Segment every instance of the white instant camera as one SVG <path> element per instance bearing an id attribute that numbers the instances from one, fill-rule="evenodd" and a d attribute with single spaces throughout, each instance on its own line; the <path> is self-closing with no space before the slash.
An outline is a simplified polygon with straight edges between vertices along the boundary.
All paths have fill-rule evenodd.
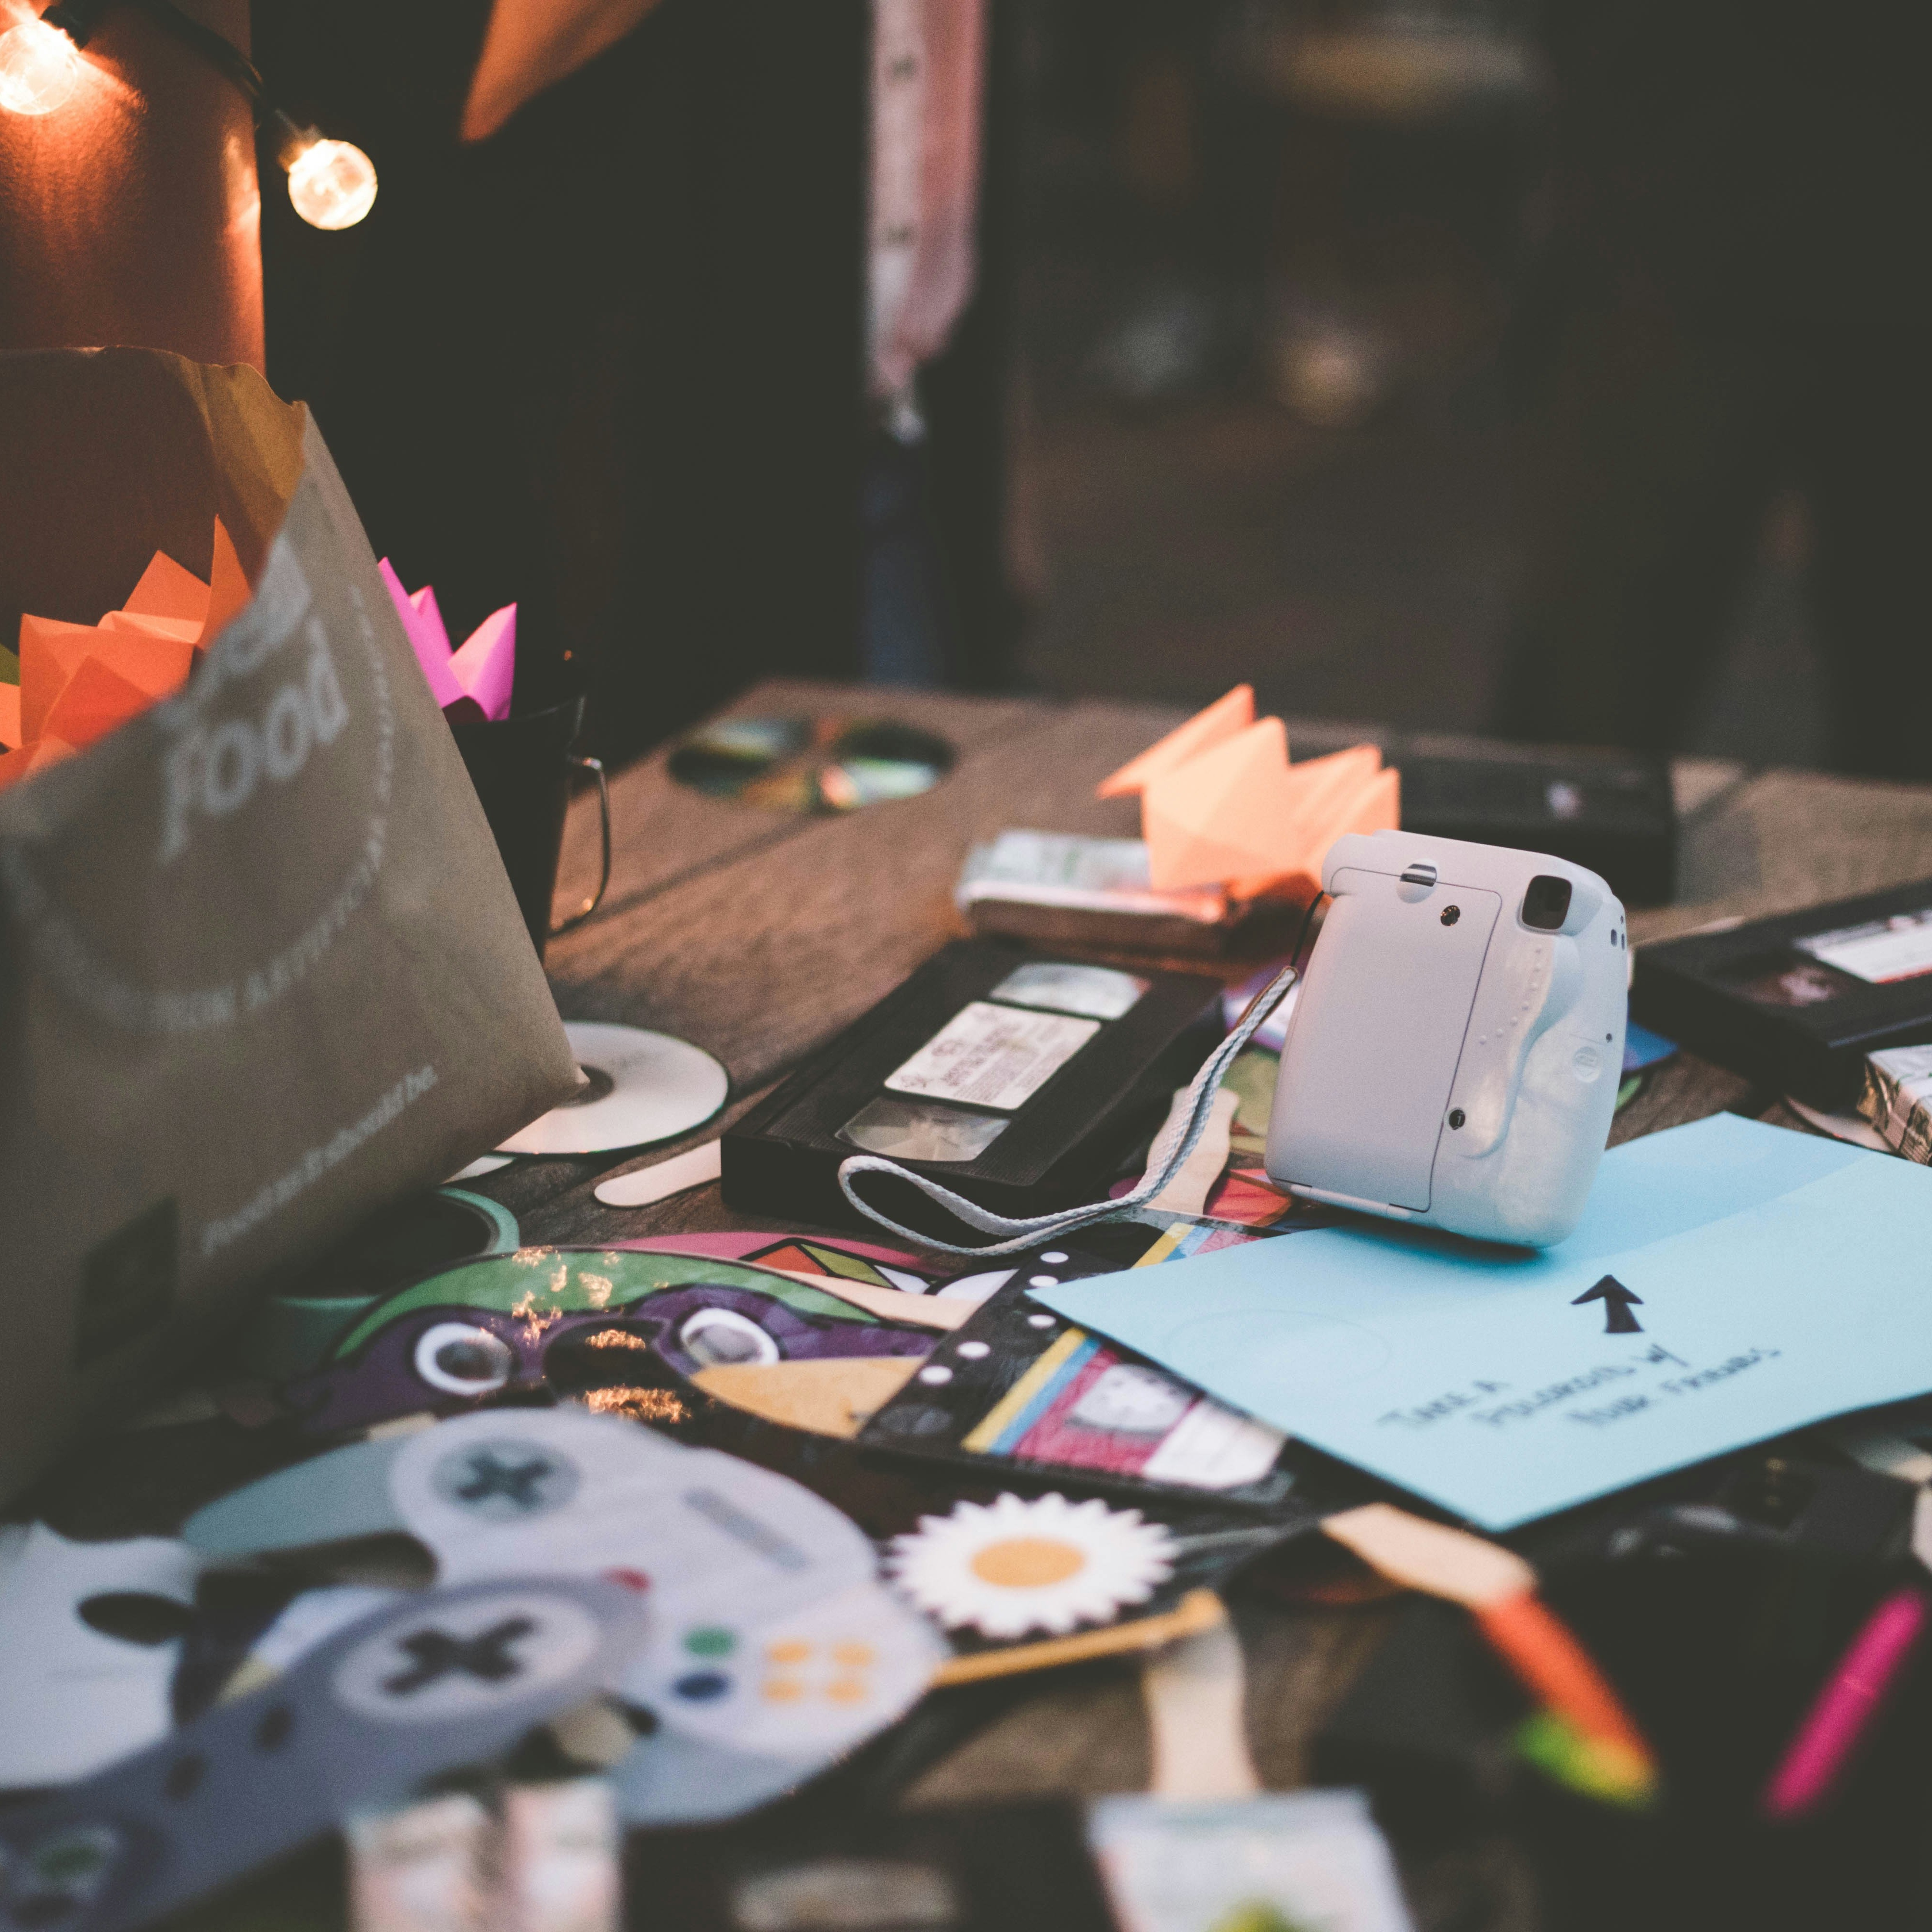
<path id="1" fill-rule="evenodd" d="M 1388 832 L 1339 838 L 1326 856 L 1322 883 L 1333 901 L 1309 962 L 1286 1036 L 1265 1160 L 1270 1178 L 1298 1196 L 1493 1241 L 1540 1247 L 1560 1242 L 1577 1223 L 1608 1137 L 1621 1077 L 1628 971 L 1624 908 L 1599 876 L 1556 857 L 1449 839 Z"/>

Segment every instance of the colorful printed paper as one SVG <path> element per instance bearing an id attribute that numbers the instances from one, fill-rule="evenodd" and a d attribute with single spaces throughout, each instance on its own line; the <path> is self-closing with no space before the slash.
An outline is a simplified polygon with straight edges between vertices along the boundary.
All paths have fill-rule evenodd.
<path id="1" fill-rule="evenodd" d="M 500 721 L 508 716 L 514 674 L 517 605 L 504 606 L 487 617 L 460 648 L 452 649 L 432 586 L 426 585 L 414 592 L 406 592 L 388 558 L 378 566 L 436 703 L 460 722 Z"/>
<path id="2" fill-rule="evenodd" d="M 40 1522 L 0 1528 L 0 1787 L 46 1786 L 88 1774 L 164 1736 L 170 1727 L 169 1687 L 191 1609 L 200 1559 L 182 1543 L 158 1537 L 103 1542 L 76 1542 Z M 104 1602 L 124 1612 L 118 1635 L 91 1618 Z"/>
<path id="3" fill-rule="evenodd" d="M 1174 1804 L 1152 1796 L 1120 1796 L 1100 1799 L 1090 1813 L 1090 1839 L 1122 1932 L 1408 1932 L 1411 1924 L 1393 1859 L 1360 1792 L 1342 1790 L 1264 1794 L 1227 1804 Z"/>
<path id="4" fill-rule="evenodd" d="M 1057 1492 L 1027 1499 L 1006 1492 L 988 1506 L 962 1499 L 945 1516 L 922 1516 L 916 1529 L 893 1539 L 888 1568 L 899 1588 L 922 1610 L 950 1628 L 970 1627 L 992 1638 L 1018 1638 L 1036 1630 L 1064 1634 L 1081 1623 L 1106 1623 L 1126 1606 L 1144 1602 L 1174 1569 L 1173 1539 L 1163 1526 L 1144 1520 L 1138 1510 L 1112 1508 L 1096 1497 L 1072 1503 Z"/>
<path id="5" fill-rule="evenodd" d="M 1378 748 L 1366 744 L 1292 766 L 1285 725 L 1279 718 L 1254 718 L 1252 688 L 1239 686 L 1102 782 L 1099 796 L 1140 795 L 1151 886 L 1162 892 L 1221 885 L 1238 899 L 1272 896 L 1306 899 L 1318 890 L 1322 860 L 1335 839 L 1348 833 L 1396 829 L 1400 815 L 1400 774 L 1382 766 Z"/>
<path id="6" fill-rule="evenodd" d="M 564 1403 L 554 1409 L 486 1411 L 410 1433 L 355 1443 L 266 1478 L 196 1512 L 185 1528 L 190 1546 L 230 1560 L 399 1531 L 413 1536 L 435 1558 L 440 1584 L 518 1576 L 613 1575 L 648 1588 L 653 1619 L 650 1640 L 610 1688 L 658 1721 L 614 1769 L 620 1808 L 630 1822 L 688 1822 L 729 1815 L 789 1790 L 903 1714 L 922 1694 L 945 1654 L 934 1631 L 879 1585 L 872 1543 L 838 1508 L 794 1481 L 715 1450 L 684 1448 L 645 1430 Z"/>

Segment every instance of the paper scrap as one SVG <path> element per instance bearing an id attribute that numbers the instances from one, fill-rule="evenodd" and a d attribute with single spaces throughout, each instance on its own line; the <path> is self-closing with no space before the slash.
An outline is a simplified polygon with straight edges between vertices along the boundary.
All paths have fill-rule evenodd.
<path id="1" fill-rule="evenodd" d="M 499 720 L 508 716 L 515 662 L 516 606 L 512 604 L 491 614 L 452 656 L 451 664 L 460 685 L 488 719 Z"/>
<path id="2" fill-rule="evenodd" d="M 1393 1858 L 1362 1793 L 1349 1790 L 1264 1794 L 1225 1803 L 1172 1804 L 1156 1796 L 1115 1796 L 1099 1799 L 1089 1811 L 1089 1839 L 1122 1932 L 1278 1932 L 1282 1928 L 1319 1928 L 1322 1932 L 1412 1932 Z"/>
<path id="3" fill-rule="evenodd" d="M 214 590 L 166 554 L 157 550 L 121 610 L 107 611 L 92 626 L 26 613 L 20 619 L 16 682 L 0 683 L 0 789 L 91 745 L 180 688 L 215 631 L 247 603 L 251 593 L 226 532 L 218 519 L 214 524 Z"/>
<path id="4" fill-rule="evenodd" d="M 383 558 L 378 568 L 438 706 L 458 716 L 500 722 L 509 714 L 514 673 L 517 606 L 514 604 L 501 608 L 487 617 L 460 648 L 452 649 L 432 586 L 425 585 L 415 592 L 406 592 L 388 559 Z"/>
<path id="5" fill-rule="evenodd" d="M 887 1570 L 900 1593 L 950 1628 L 970 1628 L 995 1639 L 1016 1639 L 1036 1630 L 1065 1635 L 1081 1624 L 1109 1622 L 1129 1606 L 1144 1603 L 1171 1574 L 1178 1552 L 1166 1526 L 1144 1520 L 1138 1510 L 1116 1510 L 1095 1496 L 1073 1503 L 1057 1492 L 1028 1498 L 1003 1492 L 990 1505 L 960 1499 L 945 1516 L 922 1515 L 916 1529 L 894 1538 L 886 1558 Z"/>
<path id="6" fill-rule="evenodd" d="M 1247 729 L 1255 721 L 1252 686 L 1244 683 L 1235 687 L 1215 703 L 1193 716 L 1100 784 L 1096 795 L 1102 798 L 1142 794 L 1154 778 Z"/>
<path id="7" fill-rule="evenodd" d="M 616 1932 L 621 1922 L 621 1835 L 612 1787 L 600 1778 L 512 1786 L 504 1796 L 499 1909 L 493 1932 Z"/>
<path id="8" fill-rule="evenodd" d="M 1231 1404 L 1491 1529 L 1504 1529 L 1676 1468 L 1838 1414 L 1932 1390 L 1932 1330 L 1923 1318 L 1926 1256 L 1932 1252 L 1932 1172 L 1889 1156 L 1722 1114 L 1625 1144 L 1606 1156 L 1581 1223 L 1568 1240 L 1542 1252 L 1492 1248 L 1435 1232 L 1367 1223 L 1326 1228 L 1035 1292 L 1034 1298 L 1088 1328 L 1101 1330 Z"/>
<path id="9" fill-rule="evenodd" d="M 1142 1665 L 1142 1694 L 1148 1720 L 1152 1770 L 1149 1791 L 1162 1799 L 1193 1802 L 1251 1797 L 1262 1789 L 1248 1748 L 1245 1723 L 1246 1679 L 1241 1640 L 1230 1622 L 1186 1636 L 1152 1654 Z"/>
<path id="10" fill-rule="evenodd" d="M 207 618 L 210 586 L 173 560 L 158 550 L 125 601 L 122 610 L 128 614 L 190 622 L 198 630 Z"/>
<path id="11" fill-rule="evenodd" d="M 1192 1154 L 1157 1195 L 1146 1204 L 1147 1210 L 1172 1212 L 1198 1217 L 1204 1214 L 1207 1198 L 1220 1179 L 1229 1158 L 1231 1130 L 1241 1098 L 1237 1091 L 1224 1085 L 1214 1096 L 1205 1126 Z M 1189 1090 L 1178 1090 L 1161 1132 L 1164 1133 L 1177 1112 L 1185 1113 L 1189 1100 Z"/>
<path id="12" fill-rule="evenodd" d="M 1336 1514 L 1324 1520 L 1322 1529 L 1387 1579 L 1478 1610 L 1532 1592 L 1537 1587 L 1534 1572 L 1526 1561 L 1497 1544 L 1382 1503 Z"/>
<path id="13" fill-rule="evenodd" d="M 86 745 L 104 736 L 147 709 L 152 700 L 149 694 L 103 662 L 99 656 L 89 655 L 68 681 L 46 716 L 43 734 L 75 746 Z"/>
<path id="14" fill-rule="evenodd" d="M 201 1559 L 182 1543 L 155 1537 L 96 1543 L 69 1540 L 38 1522 L 0 1528 L 0 1787 L 28 1787 L 58 1784 L 83 1776 L 160 1739 L 170 1729 L 170 1687 L 193 1600 Z M 139 1614 L 125 1635 L 110 1634 L 88 1620 L 85 1606 L 110 1596 Z"/>
<path id="15" fill-rule="evenodd" d="M 1285 725 L 1278 717 L 1253 718 L 1252 688 L 1240 686 L 1102 782 L 1101 796 L 1140 794 L 1150 886 L 1162 892 L 1222 886 L 1238 900 L 1269 895 L 1308 898 L 1318 889 L 1322 860 L 1334 840 L 1346 833 L 1396 829 L 1400 817 L 1400 775 L 1382 767 L 1378 747 L 1366 744 L 1292 766 Z"/>
<path id="16" fill-rule="evenodd" d="M 970 1319 L 974 1304 L 964 1300 L 879 1287 L 834 1274 L 809 1274 L 762 1264 L 771 1273 L 801 1282 L 890 1321 L 947 1330 L 964 1325 Z"/>
<path id="17" fill-rule="evenodd" d="M 874 1356 L 721 1364 L 700 1369 L 692 1378 L 700 1389 L 730 1406 L 783 1426 L 841 1438 L 854 1437 L 874 1413 L 898 1394 L 921 1365 L 919 1358 Z"/>
<path id="18" fill-rule="evenodd" d="M 593 1191 L 596 1199 L 605 1205 L 621 1208 L 640 1208 L 719 1180 L 722 1172 L 722 1142 L 715 1140 L 647 1167 L 617 1176 L 598 1184 Z"/>
<path id="19" fill-rule="evenodd" d="M 458 1792 L 388 1811 L 352 1814 L 345 1824 L 352 1932 L 490 1932 L 490 1851 L 494 1834 L 490 1816 L 478 1798 Z"/>

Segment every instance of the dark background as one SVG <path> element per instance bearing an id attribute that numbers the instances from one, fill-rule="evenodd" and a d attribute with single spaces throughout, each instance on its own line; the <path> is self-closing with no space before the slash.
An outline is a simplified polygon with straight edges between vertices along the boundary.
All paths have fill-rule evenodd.
<path id="1" fill-rule="evenodd" d="M 1205 702 L 1244 677 L 1286 712 L 1932 776 L 1932 653 L 1915 559 L 1928 521 L 1925 136 L 1904 8 L 1717 0 L 1432 0 L 1399 11 L 1343 0 L 994 0 L 980 293 L 922 391 L 932 434 L 915 464 L 913 514 L 931 554 L 946 682 Z M 622 756 L 770 672 L 854 677 L 879 661 L 860 506 L 880 452 L 861 407 L 867 8 L 857 0 L 665 0 L 633 35 L 470 150 L 454 134 L 486 10 L 479 0 L 395 9 L 259 0 L 256 52 L 290 106 L 375 156 L 382 192 L 361 229 L 318 235 L 264 196 L 270 376 L 314 405 L 376 543 L 410 585 L 434 580 L 456 634 L 512 597 L 523 608 L 522 706 L 583 683 L 597 748 Z"/>

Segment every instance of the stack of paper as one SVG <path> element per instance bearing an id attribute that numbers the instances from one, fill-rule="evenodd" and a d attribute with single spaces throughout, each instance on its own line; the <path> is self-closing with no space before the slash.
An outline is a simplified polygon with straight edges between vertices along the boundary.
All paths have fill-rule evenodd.
<path id="1" fill-rule="evenodd" d="M 212 581 L 206 584 L 158 550 L 121 609 L 108 612 L 94 626 L 24 614 L 20 621 L 18 656 L 0 649 L 0 789 L 88 746 L 182 687 L 200 651 L 250 602 L 250 587 L 226 530 L 215 520 Z"/>
<path id="2" fill-rule="evenodd" d="M 1910 1046 L 1875 1051 L 1867 1058 L 1863 1088 L 1858 1102 L 1858 1112 L 1874 1126 L 1886 1143 L 1906 1158 L 1923 1164 L 1932 1164 L 1932 1047 Z"/>
<path id="3" fill-rule="evenodd" d="M 1101 784 L 1100 796 L 1140 796 L 1151 885 L 1159 891 L 1220 885 L 1238 900 L 1267 896 L 1306 899 L 1318 890 L 1322 860 L 1335 839 L 1346 834 L 1396 829 L 1400 816 L 1399 772 L 1382 766 L 1378 748 L 1366 744 L 1291 766 L 1285 725 L 1279 718 L 1254 718 L 1252 688 L 1244 684 L 1165 737 Z"/>
<path id="4" fill-rule="evenodd" d="M 379 567 L 436 702 L 455 722 L 502 719 L 509 712 L 514 673 L 517 606 L 513 603 L 490 614 L 460 648 L 453 650 L 431 586 L 428 585 L 408 593 L 386 557 Z"/>

